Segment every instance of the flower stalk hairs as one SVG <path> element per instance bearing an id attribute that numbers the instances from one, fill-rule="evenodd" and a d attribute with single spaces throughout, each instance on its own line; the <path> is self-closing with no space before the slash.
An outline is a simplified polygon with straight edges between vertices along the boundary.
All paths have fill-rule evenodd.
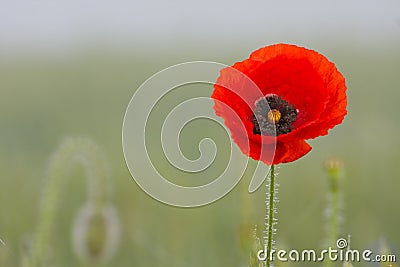
<path id="1" fill-rule="evenodd" d="M 267 196 L 266 249 L 266 266 L 270 266 L 270 253 L 272 249 L 276 207 L 274 203 L 276 198 L 275 165 L 295 161 L 310 152 L 311 147 L 305 140 L 328 134 L 328 130 L 341 123 L 347 113 L 346 85 L 344 77 L 326 57 L 312 50 L 288 44 L 276 44 L 259 49 L 253 52 L 248 59 L 236 63 L 232 66 L 221 70 L 220 74 L 214 86 L 212 97 L 215 103 L 214 108 L 217 115 L 223 118 L 226 125 L 229 129 L 233 140 L 244 154 L 256 160 L 260 160 L 271 167 L 268 183 L 269 192 Z M 234 72 L 230 71 L 232 68 L 244 75 L 253 82 L 256 86 L 245 86 L 241 80 Z M 232 110 L 236 115 L 232 116 Z"/>

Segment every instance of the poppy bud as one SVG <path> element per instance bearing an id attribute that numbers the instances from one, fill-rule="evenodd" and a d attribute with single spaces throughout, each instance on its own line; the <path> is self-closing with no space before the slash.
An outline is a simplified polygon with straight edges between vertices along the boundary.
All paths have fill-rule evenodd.
<path id="1" fill-rule="evenodd" d="M 89 202 L 81 208 L 77 216 L 73 227 L 72 240 L 73 249 L 77 256 L 84 261 L 95 262 L 105 261 L 109 260 L 116 250 L 118 244 L 120 231 L 119 226 L 119 222 L 116 210 L 111 204 L 106 204 L 102 207 L 98 208 Z"/>

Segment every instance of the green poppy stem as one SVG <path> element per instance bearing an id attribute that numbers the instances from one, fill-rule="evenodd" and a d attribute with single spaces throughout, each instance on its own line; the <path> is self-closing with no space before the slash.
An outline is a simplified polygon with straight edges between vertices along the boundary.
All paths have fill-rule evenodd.
<path id="1" fill-rule="evenodd" d="M 325 168 L 327 173 L 329 185 L 329 189 L 327 205 L 327 224 L 326 228 L 327 232 L 327 240 L 326 240 L 328 247 L 336 248 L 336 243 L 339 237 L 340 222 L 341 216 L 341 201 L 340 182 L 340 178 L 342 169 L 341 162 L 334 160 L 328 160 L 325 164 Z M 323 267 L 330 267 L 334 265 L 332 261 L 325 259 Z"/>
<path id="2" fill-rule="evenodd" d="M 270 176 L 267 182 L 267 200 L 266 198 L 267 211 L 268 213 L 266 219 L 266 229 L 267 229 L 266 233 L 267 235 L 265 239 L 267 250 L 265 253 L 267 253 L 266 262 L 266 266 L 269 267 L 271 266 L 271 253 L 273 242 L 273 235 L 275 230 L 274 227 L 274 215 L 276 207 L 275 206 L 276 193 L 275 190 L 276 190 L 275 183 L 275 167 L 276 166 L 272 165 L 271 166 Z"/>

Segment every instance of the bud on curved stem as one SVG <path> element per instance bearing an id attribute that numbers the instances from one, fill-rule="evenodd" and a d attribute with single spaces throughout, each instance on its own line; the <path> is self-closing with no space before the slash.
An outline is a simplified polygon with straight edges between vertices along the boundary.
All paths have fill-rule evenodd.
<path id="1" fill-rule="evenodd" d="M 88 183 L 88 200 L 92 203 L 96 210 L 101 210 L 109 197 L 108 189 L 110 188 L 108 181 L 109 171 L 107 162 L 101 150 L 92 140 L 83 138 L 66 138 L 50 159 L 47 169 L 45 186 L 43 190 L 43 196 L 40 207 L 37 228 L 34 235 L 30 257 L 25 266 L 34 267 L 40 266 L 43 260 L 47 247 L 49 243 L 55 218 L 59 205 L 59 200 L 62 199 L 61 192 L 65 181 L 68 176 L 71 165 L 78 163 L 82 165 L 84 169 Z"/>

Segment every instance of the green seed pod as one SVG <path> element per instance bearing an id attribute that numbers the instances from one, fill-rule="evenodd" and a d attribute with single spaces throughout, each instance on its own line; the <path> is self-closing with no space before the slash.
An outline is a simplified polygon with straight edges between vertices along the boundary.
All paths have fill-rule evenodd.
<path id="1" fill-rule="evenodd" d="M 73 227 L 72 238 L 72 243 L 74 251 L 81 260 L 88 262 L 103 262 L 108 260 L 113 256 L 116 251 L 119 241 L 120 230 L 118 216 L 115 207 L 109 203 L 99 208 L 95 207 L 92 202 L 89 202 L 82 207 L 77 216 Z"/>

